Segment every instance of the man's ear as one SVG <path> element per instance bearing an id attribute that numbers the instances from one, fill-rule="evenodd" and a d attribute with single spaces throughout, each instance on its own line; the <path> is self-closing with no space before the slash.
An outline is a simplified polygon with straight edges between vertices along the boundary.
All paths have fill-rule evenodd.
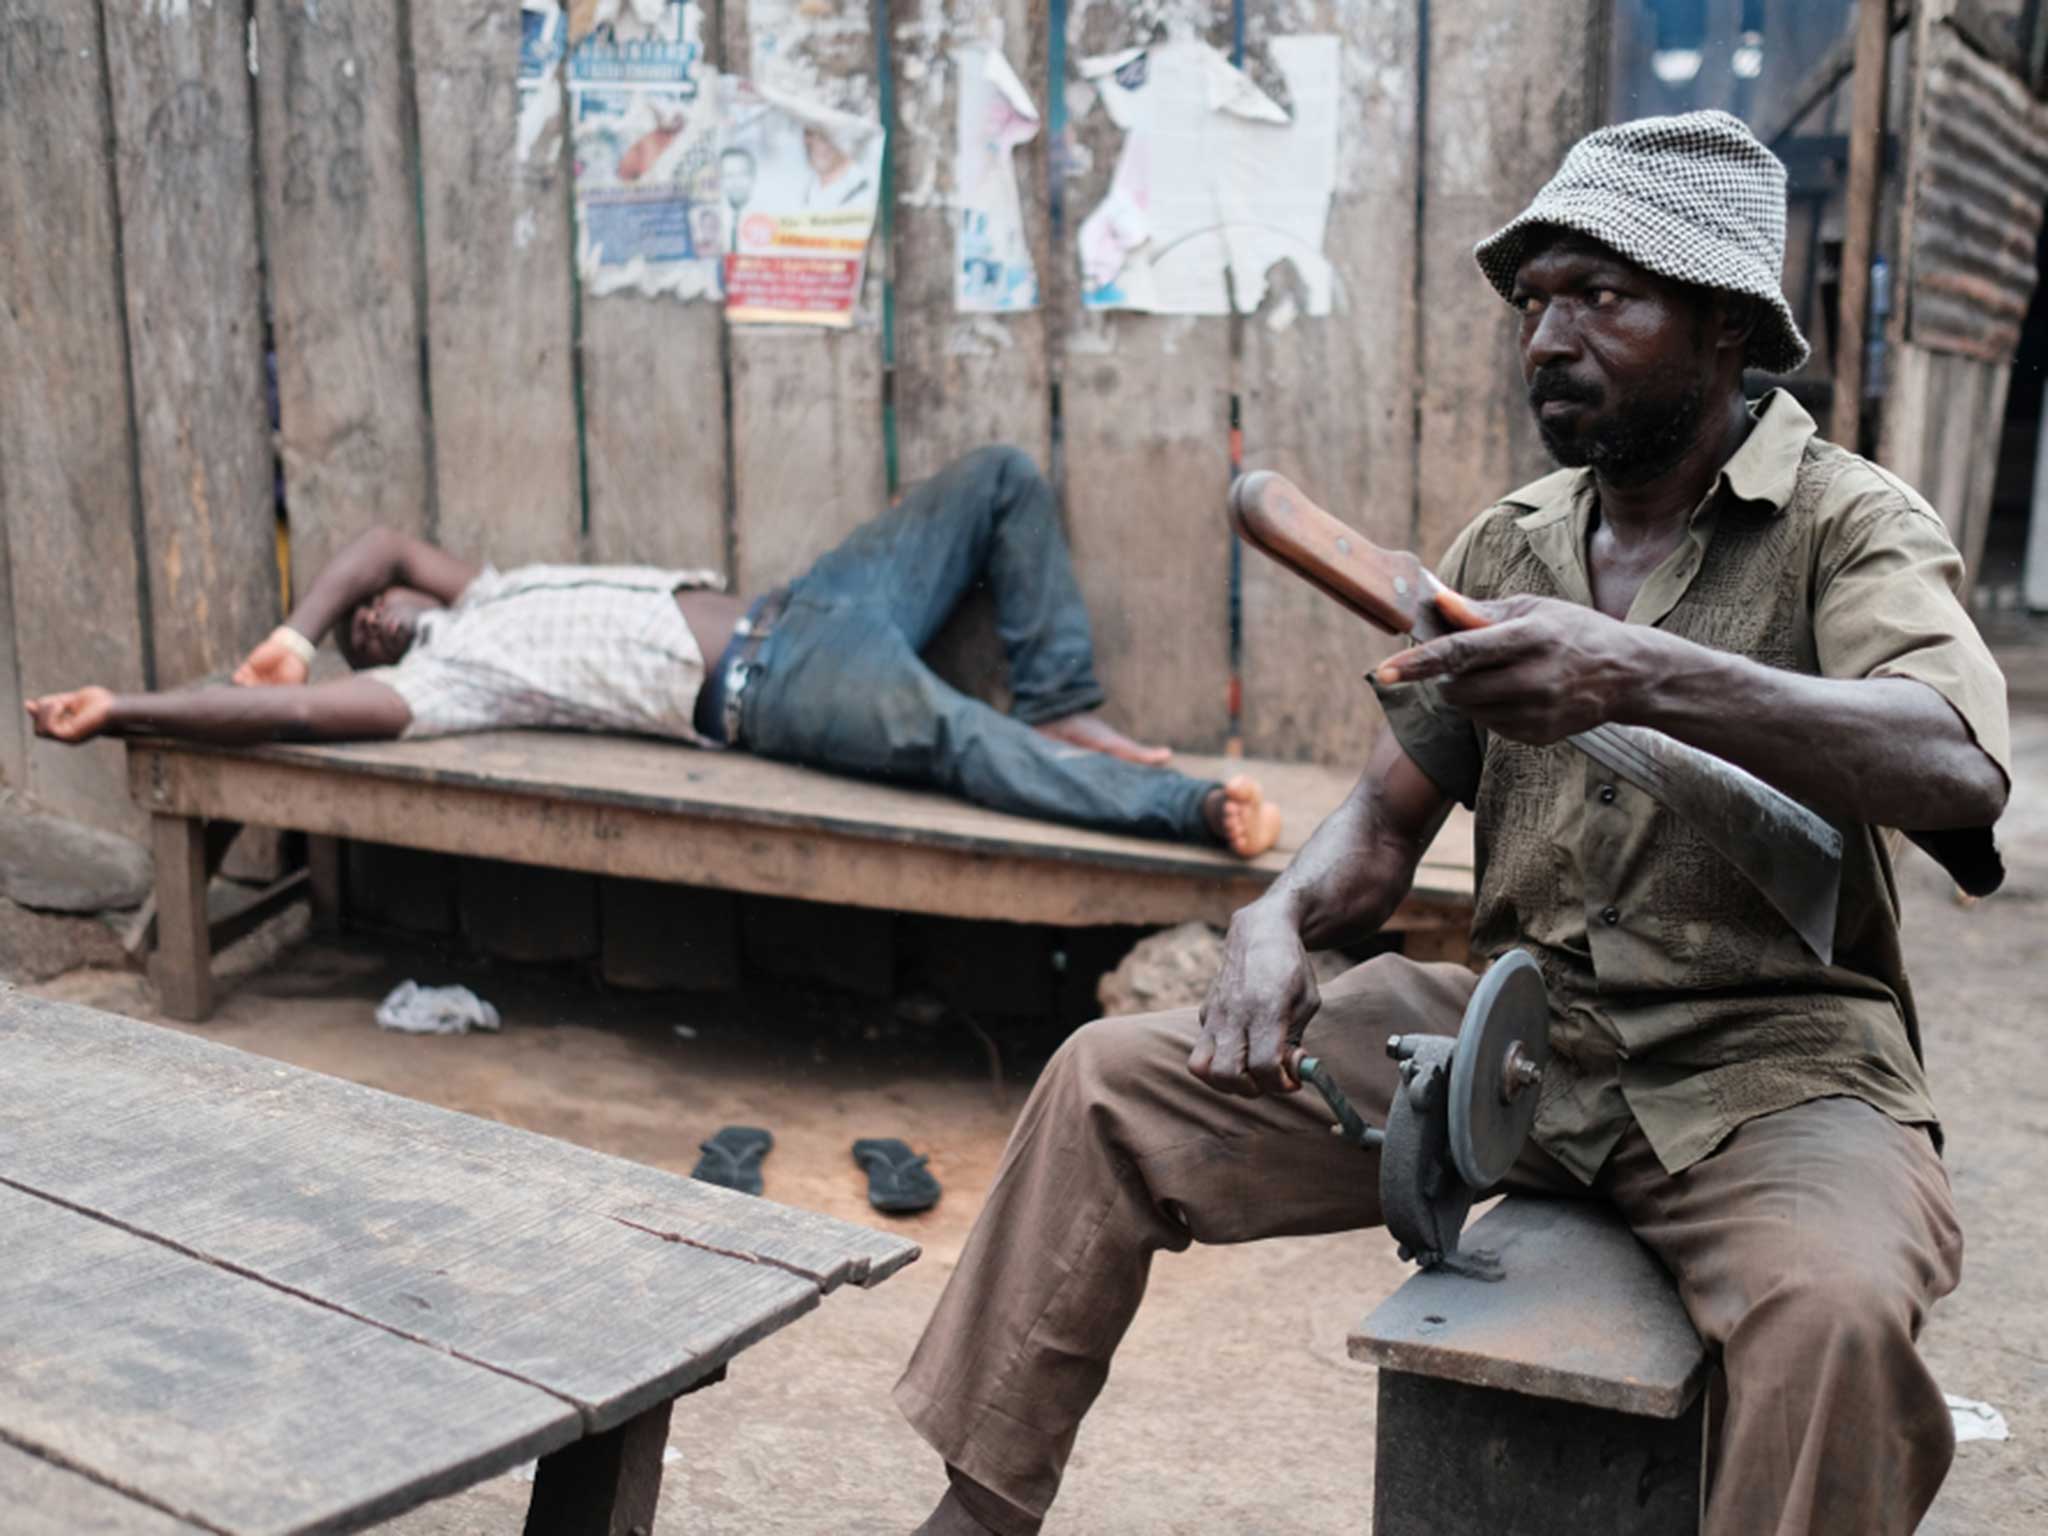
<path id="1" fill-rule="evenodd" d="M 1740 356 L 1746 356 L 1752 338 L 1762 323 L 1763 307 L 1760 301 L 1748 295 L 1722 293 L 1716 297 L 1717 346 L 1731 348 Z"/>

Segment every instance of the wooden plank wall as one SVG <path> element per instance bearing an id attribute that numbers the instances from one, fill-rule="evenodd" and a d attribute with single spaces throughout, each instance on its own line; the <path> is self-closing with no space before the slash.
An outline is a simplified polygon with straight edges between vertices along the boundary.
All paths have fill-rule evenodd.
<path id="1" fill-rule="evenodd" d="M 1282 468 L 1377 539 L 1439 551 L 1473 512 L 1542 465 L 1513 374 L 1508 321 L 1471 267 L 1469 244 L 1519 207 L 1596 114 L 1603 6 L 1583 0 L 1532 33 L 1509 0 L 1459 6 L 1383 0 L 727 0 L 706 10 L 711 60 L 871 113 L 890 89 L 894 201 L 851 329 L 730 327 L 716 305 L 578 292 L 566 112 L 519 133 L 517 0 L 222 0 L 189 6 L 0 0 L 0 213 L 3 352 L 25 364 L 0 371 L 0 780 L 95 821 L 133 827 L 115 748 L 79 757 L 22 740 L 17 696 L 98 679 L 126 689 L 225 669 L 280 611 L 263 353 L 273 344 L 295 584 L 369 523 L 401 525 L 495 563 L 582 559 L 725 567 L 744 591 L 786 579 L 888 501 L 892 447 L 901 484 L 986 441 L 1017 443 L 1053 471 L 1117 720 L 1189 750 L 1222 746 L 1229 729 L 1230 544 L 1221 513 L 1235 395 L 1247 465 Z M 1122 137 L 1079 81 L 1078 60 L 1190 30 L 1227 53 L 1238 22 L 1253 77 L 1276 82 L 1272 38 L 1321 30 L 1342 39 L 1341 172 L 1325 247 L 1338 272 L 1336 314 L 1288 319 L 1284 270 L 1259 313 L 1240 320 L 1083 313 L 1073 242 L 1112 177 Z M 1251 754 L 1357 762 L 1378 724 L 1360 673 L 1387 646 L 1253 554 L 1242 578 L 1242 743 Z M 958 49 L 997 37 L 1047 123 L 1016 158 L 1043 304 L 1028 315 L 965 317 L 952 310 Z M 938 647 L 941 669 L 987 695 L 1002 693 L 985 605 L 971 604 Z"/>
<path id="2" fill-rule="evenodd" d="M 1229 475 L 1229 401 L 1233 376 L 1228 319 L 1083 311 L 1073 242 L 1082 222 L 1107 194 L 1123 138 L 1089 91 L 1070 92 L 1080 114 L 1071 123 L 1074 171 L 1064 185 L 1066 251 L 1061 253 L 1062 282 L 1051 300 L 1061 384 L 1065 505 L 1077 575 L 1091 614 L 1109 715 L 1135 734 L 1199 752 L 1222 748 L 1227 731 L 1229 535 L 1222 508 Z M 1233 9 L 1227 4 L 1152 7 L 1139 19 L 1105 0 L 1070 0 L 1069 71 L 1082 60 L 1147 41 L 1145 22 L 1163 10 L 1176 26 L 1197 25 L 1205 42 L 1229 49 Z"/>
<path id="3" fill-rule="evenodd" d="M 1598 78 L 1604 66 L 1605 0 L 1552 0 L 1541 28 L 1530 28 L 1516 12 L 1498 7 L 1434 4 L 1429 9 L 1427 104 L 1423 130 L 1418 348 L 1415 363 L 1420 403 L 1416 539 L 1423 556 L 1434 561 L 1471 519 L 1506 492 L 1549 469 L 1518 379 L 1512 314 L 1479 274 L 1470 252 L 1474 243 L 1515 216 L 1553 172 L 1569 145 L 1599 122 Z"/>
<path id="4" fill-rule="evenodd" d="M 421 347 L 421 240 L 414 193 L 413 108 L 401 0 L 354 0 L 344 7 L 316 0 L 256 0 L 262 204 L 280 407 L 280 449 L 290 511 L 292 586 L 297 593 L 339 548 L 369 526 L 382 524 L 424 535 L 432 526 L 431 436 L 426 416 Z"/>
<path id="5" fill-rule="evenodd" d="M 438 539 L 451 547 L 498 564 L 575 560 L 581 553 L 583 514 L 573 355 L 574 320 L 566 120 L 559 70 L 523 118 L 517 76 L 522 13 L 513 0 L 416 0 L 410 4 L 425 248 L 426 316 Z"/>
<path id="6" fill-rule="evenodd" d="M 247 67 L 247 15 L 244 5 L 106 5 L 102 9 L 117 151 L 115 160 L 144 558 L 150 589 L 151 651 L 159 680 L 181 680 L 228 671 L 278 621 L 274 472 L 263 380 L 263 304 L 256 198 L 253 87 Z"/>
<path id="7" fill-rule="evenodd" d="M 121 690 L 148 685 L 148 636 L 139 600 L 127 358 L 106 67 L 96 16 L 66 0 L 0 0 L 0 231 L 0 437 L 0 538 L 5 541 L 9 581 L 4 593 L 11 666 L 0 670 L 0 706 L 10 719 L 0 743 L 0 774 L 54 810 L 138 832 L 147 820 L 128 808 L 122 748 L 110 742 L 82 752 L 21 737 L 19 698 L 96 681 Z"/>
<path id="8" fill-rule="evenodd" d="M 1308 22 L 1273 0 L 1257 0 L 1247 15 L 1247 55 L 1256 58 L 1276 31 L 1334 31 L 1344 42 L 1338 184 L 1324 248 L 1336 267 L 1337 294 L 1331 319 L 1282 321 L 1280 284 L 1245 325 L 1242 397 L 1245 466 L 1278 469 L 1374 540 L 1395 548 L 1409 547 L 1415 533 L 1416 159 L 1422 47 L 1420 8 L 1406 0 L 1319 0 Z M 1396 648 L 1281 568 L 1248 551 L 1243 570 L 1243 733 L 1259 754 L 1361 764 L 1382 719 L 1363 674 Z"/>
<path id="9" fill-rule="evenodd" d="M 736 583 L 741 591 L 756 591 L 792 578 L 885 504 L 887 488 L 882 420 L 883 365 L 880 266 L 887 251 L 871 245 L 869 277 L 852 328 L 837 331 L 798 327 L 729 327 Z M 840 110 L 869 114 L 877 109 L 876 47 L 869 0 L 725 0 L 723 48 L 728 69 L 813 96 Z"/>

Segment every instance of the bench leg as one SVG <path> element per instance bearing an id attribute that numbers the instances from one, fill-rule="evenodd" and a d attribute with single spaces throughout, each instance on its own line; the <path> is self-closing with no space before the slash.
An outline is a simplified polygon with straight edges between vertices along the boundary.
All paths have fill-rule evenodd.
<path id="1" fill-rule="evenodd" d="M 342 930 L 344 904 L 342 842 L 336 837 L 309 834 L 307 838 L 307 860 L 311 889 L 313 923 L 316 930 L 326 934 L 336 934 Z"/>
<path id="2" fill-rule="evenodd" d="M 164 1012 L 174 1019 L 204 1021 L 212 1011 L 211 949 L 207 915 L 208 851 L 205 823 L 198 818 L 159 814 L 153 817 L 157 940 L 150 971 Z"/>
<path id="3" fill-rule="evenodd" d="M 1379 1374 L 1373 1530 L 1376 1536 L 1438 1536 L 1454 1532 L 1512 1532 L 1522 1536 L 1695 1536 L 1699 1527 L 1704 1438 L 1703 1395 L 1678 1419 L 1662 1420 L 1382 1369 Z"/>

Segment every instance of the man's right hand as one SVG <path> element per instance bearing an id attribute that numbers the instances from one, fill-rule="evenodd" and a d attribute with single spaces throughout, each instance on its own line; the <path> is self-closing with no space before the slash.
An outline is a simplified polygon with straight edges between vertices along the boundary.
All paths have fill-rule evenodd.
<path id="1" fill-rule="evenodd" d="M 233 684 L 244 686 L 295 685 L 306 683 L 310 667 L 289 645 L 274 634 L 255 647 L 232 675 Z"/>
<path id="2" fill-rule="evenodd" d="M 1301 1085 L 1294 1058 L 1304 1031 L 1320 1006 L 1319 988 L 1298 930 L 1285 918 L 1265 911 L 1256 903 L 1235 914 L 1227 937 L 1224 964 L 1200 1011 L 1202 1031 L 1188 1061 L 1191 1073 L 1214 1089 L 1244 1097 L 1296 1091 Z"/>
<path id="3" fill-rule="evenodd" d="M 111 721 L 113 694 L 105 687 L 90 686 L 27 701 L 24 706 L 39 736 L 73 744 L 90 741 L 107 729 Z"/>

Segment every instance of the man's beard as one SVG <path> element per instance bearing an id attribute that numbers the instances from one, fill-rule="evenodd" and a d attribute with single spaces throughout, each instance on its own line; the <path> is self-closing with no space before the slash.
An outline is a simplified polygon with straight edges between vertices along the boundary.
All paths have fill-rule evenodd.
<path id="1" fill-rule="evenodd" d="M 1650 389 L 1633 392 L 1608 417 L 1573 430 L 1568 424 L 1545 421 L 1539 409 L 1547 401 L 1566 401 L 1597 408 L 1603 397 L 1599 387 L 1578 384 L 1561 373 L 1538 372 L 1529 384 L 1528 395 L 1545 448 L 1557 463 L 1568 468 L 1590 467 L 1611 484 L 1637 484 L 1656 478 L 1679 460 L 1695 438 L 1702 413 L 1705 390 L 1696 373 L 1676 369 L 1650 382 Z"/>

